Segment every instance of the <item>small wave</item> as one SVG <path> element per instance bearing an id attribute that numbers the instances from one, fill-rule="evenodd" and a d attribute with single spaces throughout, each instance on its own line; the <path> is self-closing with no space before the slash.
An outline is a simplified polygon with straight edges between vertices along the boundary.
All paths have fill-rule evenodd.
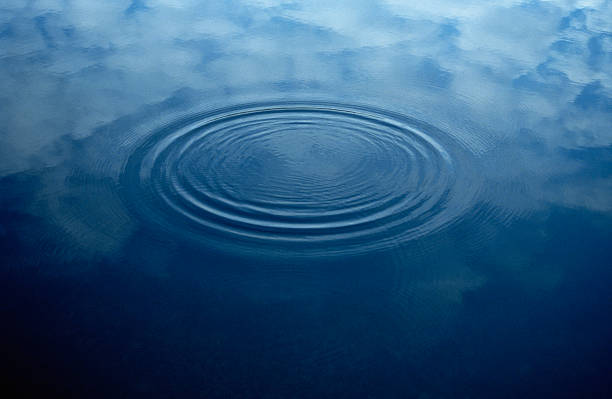
<path id="1" fill-rule="evenodd" d="M 269 103 L 234 107 L 197 115 L 164 127 L 144 140 L 131 155 L 122 174 L 121 181 L 125 199 L 144 222 L 162 228 L 165 233 L 212 243 L 218 246 L 265 251 L 342 254 L 382 249 L 423 236 L 446 226 L 458 219 L 473 202 L 477 187 L 471 162 L 472 154 L 448 134 L 409 117 L 368 107 L 325 103 Z"/>

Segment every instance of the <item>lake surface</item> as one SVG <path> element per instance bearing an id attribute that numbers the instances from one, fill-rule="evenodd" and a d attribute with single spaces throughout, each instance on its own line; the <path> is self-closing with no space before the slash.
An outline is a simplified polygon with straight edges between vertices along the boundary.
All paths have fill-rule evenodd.
<path id="1" fill-rule="evenodd" d="M 612 1 L 430 1 L 420 5 L 395 0 L 322 2 L 317 1 L 9 1 L 0 6 L 0 328 L 3 389 L 17 389 L 22 397 L 385 398 L 492 398 L 611 397 L 612 383 Z"/>

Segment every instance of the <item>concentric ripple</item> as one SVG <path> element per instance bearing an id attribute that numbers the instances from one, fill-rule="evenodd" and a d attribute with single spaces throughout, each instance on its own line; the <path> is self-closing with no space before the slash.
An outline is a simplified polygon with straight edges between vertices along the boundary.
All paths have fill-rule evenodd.
<path id="1" fill-rule="evenodd" d="M 130 157 L 122 177 L 122 183 L 128 203 L 146 223 L 152 223 L 167 233 L 210 242 L 216 245 L 257 250 L 339 253 L 368 251 L 387 247 L 425 235 L 455 221 L 472 202 L 476 190 L 469 164 L 470 153 L 448 135 L 434 128 L 404 116 L 366 107 L 324 103 L 271 103 L 236 107 L 197 115 L 171 126 L 166 126 L 149 137 Z"/>

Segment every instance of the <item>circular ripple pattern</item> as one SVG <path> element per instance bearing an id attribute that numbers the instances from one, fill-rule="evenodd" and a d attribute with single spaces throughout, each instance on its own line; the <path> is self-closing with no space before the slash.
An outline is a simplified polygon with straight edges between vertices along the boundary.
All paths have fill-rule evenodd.
<path id="1" fill-rule="evenodd" d="M 277 103 L 273 104 L 243 106 L 197 115 L 174 125 L 166 126 L 149 137 L 130 157 L 122 177 L 122 185 L 131 206 L 147 223 L 153 223 L 167 233 L 207 241 L 216 245 L 264 250 L 336 253 L 359 252 L 385 248 L 435 231 L 456 220 L 471 202 L 474 190 L 465 166 L 469 153 L 449 136 L 434 128 L 403 116 L 365 107 L 317 103 Z"/>

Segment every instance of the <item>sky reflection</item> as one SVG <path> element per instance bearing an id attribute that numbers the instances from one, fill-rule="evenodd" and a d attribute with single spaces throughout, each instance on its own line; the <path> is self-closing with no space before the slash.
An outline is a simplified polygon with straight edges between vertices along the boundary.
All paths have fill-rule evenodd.
<path id="1" fill-rule="evenodd" d="M 284 375 L 269 397 L 286 397 L 309 385 L 314 396 L 432 397 L 555 396 L 557 385 L 569 396 L 604 393 L 603 378 L 610 360 L 609 241 L 612 219 L 612 1 L 468 1 L 432 0 L 418 4 L 399 0 L 357 1 L 245 1 L 145 0 L 94 2 L 59 0 L 2 2 L 0 7 L 0 257 L 5 303 L 20 303 L 6 311 L 20 364 L 27 369 L 39 359 L 58 359 L 54 344 L 72 363 L 54 375 L 40 365 L 36 376 L 68 380 L 83 357 L 116 366 L 119 375 L 99 370 L 88 361 L 75 390 L 85 392 L 99 377 L 117 382 L 127 396 L 135 392 L 177 394 L 176 385 L 221 397 L 270 393 L 260 382 Z M 467 201 L 436 208 L 459 220 L 411 240 L 393 242 L 377 253 L 361 251 L 360 256 L 281 259 L 199 246 L 135 219 L 126 196 L 145 204 L 152 199 L 124 182 L 125 171 L 151 136 L 194 114 L 244 103 L 360 104 L 403 115 L 440 130 L 461 146 L 461 164 L 470 164 L 459 181 Z M 243 174 L 240 185 L 257 193 L 251 184 L 259 175 Z M 355 151 L 347 145 L 344 163 L 356 164 Z M 219 384 L 217 392 L 200 378 L 207 374 Z M 279 141 L 268 159 L 285 150 Z M 197 151 L 188 165 L 200 166 Z M 238 152 L 231 166 L 243 161 Z M 40 341 L 40 357 L 32 343 Z M 395 194 L 395 185 L 381 186 Z"/>

